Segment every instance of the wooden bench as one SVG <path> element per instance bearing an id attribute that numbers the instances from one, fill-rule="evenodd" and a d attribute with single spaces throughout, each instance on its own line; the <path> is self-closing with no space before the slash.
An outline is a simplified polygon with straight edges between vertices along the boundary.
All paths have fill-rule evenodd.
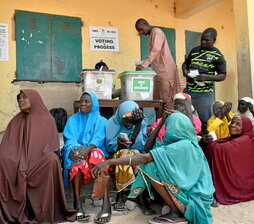
<path id="1" fill-rule="evenodd" d="M 163 109 L 163 102 L 160 100 L 134 100 L 139 106 L 141 108 L 155 108 L 156 110 L 156 116 L 157 118 L 161 117 Z M 100 99 L 99 102 L 101 108 L 105 107 L 108 108 L 113 108 L 114 112 L 115 112 L 119 105 L 123 102 L 125 101 L 121 100 L 104 100 Z M 79 110 L 79 101 L 74 101 L 73 107 L 74 109 L 74 113 L 78 112 Z"/>

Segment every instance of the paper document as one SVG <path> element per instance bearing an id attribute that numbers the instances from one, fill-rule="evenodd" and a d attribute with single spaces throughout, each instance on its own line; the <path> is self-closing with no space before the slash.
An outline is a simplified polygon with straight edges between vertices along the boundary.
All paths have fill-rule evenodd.
<path id="1" fill-rule="evenodd" d="M 135 61 L 135 66 L 138 66 L 142 64 L 144 62 L 142 61 Z"/>
<path id="2" fill-rule="evenodd" d="M 188 74 L 189 77 L 194 78 L 199 75 L 200 75 L 198 71 L 199 70 L 191 70 Z M 198 84 L 197 85 L 201 86 L 205 86 L 205 83 L 203 82 L 194 81 Z"/>
<path id="3" fill-rule="evenodd" d="M 215 131 L 213 131 L 209 133 L 211 135 L 213 139 L 213 141 L 217 140 L 217 137 Z"/>

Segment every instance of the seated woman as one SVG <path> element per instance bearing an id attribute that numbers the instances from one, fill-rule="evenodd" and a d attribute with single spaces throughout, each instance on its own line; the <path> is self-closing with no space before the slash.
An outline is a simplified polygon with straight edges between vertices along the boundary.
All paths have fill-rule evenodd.
<path id="1" fill-rule="evenodd" d="M 254 100 L 252 98 L 248 97 L 244 97 L 240 99 L 238 103 L 238 109 L 239 113 L 240 113 L 245 116 L 249 118 L 252 122 L 253 128 L 254 131 L 254 108 L 253 110 L 254 104 Z"/>
<path id="2" fill-rule="evenodd" d="M 71 116 L 68 120 L 63 133 L 64 139 L 64 145 L 62 149 L 62 153 L 64 169 L 64 181 L 66 188 L 72 182 L 74 197 L 74 208 L 78 210 L 77 217 L 78 220 L 88 220 L 90 215 L 85 214 L 83 210 L 80 198 L 81 186 L 82 182 L 86 184 L 92 179 L 90 172 L 94 164 L 104 161 L 108 155 L 108 154 L 104 147 L 106 119 L 99 115 L 99 103 L 94 93 L 85 92 L 81 95 L 80 102 L 80 112 L 77 113 Z M 95 220 L 107 222 L 111 219 L 111 209 L 107 191 L 105 191 L 102 209 Z"/>
<path id="3" fill-rule="evenodd" d="M 211 168 L 213 180 L 215 188 L 215 194 L 216 200 L 222 204 L 232 204 L 245 201 L 254 200 L 254 164 L 253 160 L 254 156 L 254 135 L 250 119 L 242 115 L 235 115 L 232 120 L 230 126 L 229 124 L 230 137 L 212 141 L 211 135 L 205 135 L 204 140 L 207 144 L 205 153 Z"/>
<path id="4" fill-rule="evenodd" d="M 232 107 L 232 103 L 231 102 L 227 102 L 225 103 L 222 101 L 215 101 L 212 106 L 213 112 L 214 115 L 207 121 L 207 130 L 209 133 L 214 131 L 218 139 L 222 138 L 229 137 L 229 125 L 234 115 L 231 111 Z"/>
<path id="5" fill-rule="evenodd" d="M 195 128 L 197 134 L 200 133 L 201 129 L 201 122 L 198 116 L 194 114 L 193 113 L 194 109 L 192 105 L 191 104 L 191 96 L 185 93 L 179 93 L 174 96 L 174 110 L 176 110 L 184 114 L 188 117 L 189 117 L 193 124 Z M 157 137 L 159 141 L 163 141 L 163 138 L 165 134 L 165 125 L 163 125 L 160 130 Z M 149 131 L 153 131 L 159 124 L 160 123 L 162 118 L 158 118 L 157 121 L 152 124 Z"/>
<path id="6" fill-rule="evenodd" d="M 137 165 L 144 164 L 139 167 L 139 172 L 135 182 L 133 183 L 130 197 L 137 197 L 147 186 L 151 195 L 151 184 L 170 207 L 170 212 L 162 216 L 156 217 L 149 221 L 149 223 L 179 223 L 183 224 L 189 222 L 195 224 L 208 223 L 212 223 L 212 219 L 210 210 L 210 206 L 213 200 L 213 195 L 214 189 L 210 170 L 206 159 L 201 148 L 200 149 L 193 125 L 188 117 L 181 113 L 174 113 L 168 116 L 165 122 L 166 130 L 163 143 L 159 142 L 150 150 L 151 147 L 160 128 L 164 122 L 166 116 L 163 116 L 162 122 L 150 136 L 145 148 L 148 153 L 123 158 L 111 159 L 98 164 L 92 169 L 92 175 L 96 177 L 100 174 L 102 169 L 112 165 Z"/>
<path id="7" fill-rule="evenodd" d="M 201 128 L 202 124 L 200 119 L 199 118 L 197 113 L 191 103 L 191 97 L 189 94 L 183 93 L 177 93 L 174 97 L 174 109 L 185 114 L 186 116 L 190 117 L 191 121 L 192 121 L 197 134 L 199 134 L 201 132 Z M 184 106 L 181 106 L 182 105 Z"/>
<path id="8" fill-rule="evenodd" d="M 146 129 L 147 127 L 146 118 L 143 118 L 143 113 L 139 110 L 139 106 L 133 101 L 126 101 L 121 103 L 114 116 L 109 119 L 106 125 L 106 144 L 108 152 L 112 154 L 114 158 L 128 157 L 140 153 L 144 153 L 144 146 L 146 142 L 147 138 Z M 124 166 L 120 165 L 115 167 L 115 174 L 116 188 L 118 192 L 116 202 L 113 206 L 114 210 L 121 211 L 127 210 L 126 209 L 123 196 L 123 190 L 131 184 L 132 184 L 135 179 L 135 174 L 137 171 L 137 166 Z M 128 139 L 122 138 L 126 134 Z"/>
<path id="9" fill-rule="evenodd" d="M 10 122 L 6 130 L 0 146 L 0 223 L 57 223 L 67 221 L 74 221 L 76 218 L 76 211 L 67 209 L 60 161 L 57 155 L 59 151 L 59 139 L 54 119 L 45 106 L 38 92 L 30 89 L 25 89 L 20 91 L 17 97 L 20 111 Z"/>

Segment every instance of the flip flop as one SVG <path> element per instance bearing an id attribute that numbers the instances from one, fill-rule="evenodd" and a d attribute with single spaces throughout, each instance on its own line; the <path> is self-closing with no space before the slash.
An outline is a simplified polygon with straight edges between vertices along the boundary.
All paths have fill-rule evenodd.
<path id="1" fill-rule="evenodd" d="M 116 202 L 113 206 L 113 210 L 118 211 L 126 211 L 127 209 L 126 205 L 124 204 L 126 203 L 120 202 Z"/>
<path id="2" fill-rule="evenodd" d="M 214 199 L 211 205 L 212 207 L 217 208 L 219 206 L 219 202 L 218 202 Z"/>
<path id="3" fill-rule="evenodd" d="M 157 216 L 155 217 L 150 220 L 149 221 L 150 224 L 188 224 L 188 222 L 185 218 L 181 218 L 177 220 L 172 220 L 168 218 L 160 216 Z"/>
<path id="4" fill-rule="evenodd" d="M 105 213 L 103 213 L 103 214 L 99 216 L 101 217 L 96 217 L 94 218 L 94 222 L 98 224 L 103 224 L 109 222 L 110 222 L 111 218 L 111 213 L 107 213 L 109 212 Z M 109 220 L 107 221 L 103 221 L 99 219 L 103 218 L 108 218 L 109 216 Z"/>
<path id="5" fill-rule="evenodd" d="M 141 209 L 141 210 L 144 215 L 151 216 L 155 215 L 157 213 L 154 209 L 148 208 L 146 209 Z"/>
<path id="6" fill-rule="evenodd" d="M 83 212 L 79 212 L 81 211 L 77 212 L 76 220 L 79 221 L 89 221 L 90 219 L 90 215 L 86 214 Z"/>

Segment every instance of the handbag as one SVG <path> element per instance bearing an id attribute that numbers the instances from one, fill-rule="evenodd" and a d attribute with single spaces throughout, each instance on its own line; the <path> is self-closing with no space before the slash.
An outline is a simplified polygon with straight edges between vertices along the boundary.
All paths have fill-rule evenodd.
<path id="1" fill-rule="evenodd" d="M 110 177 L 109 175 L 102 175 L 98 177 L 94 180 L 92 195 L 92 198 L 99 198 L 103 197 L 106 190 L 107 190 L 108 184 Z"/>

